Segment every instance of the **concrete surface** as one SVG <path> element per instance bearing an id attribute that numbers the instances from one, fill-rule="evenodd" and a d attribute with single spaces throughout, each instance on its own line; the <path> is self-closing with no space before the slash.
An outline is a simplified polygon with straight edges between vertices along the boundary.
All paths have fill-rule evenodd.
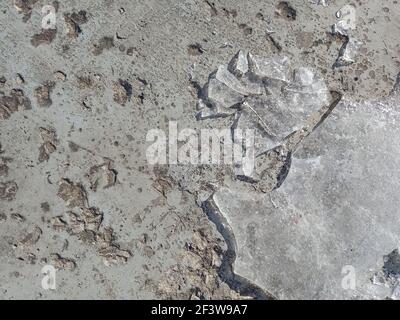
<path id="1" fill-rule="evenodd" d="M 397 262 L 390 254 L 399 246 L 397 236 L 390 236 L 397 228 L 395 211 L 397 131 L 394 121 L 397 115 L 398 98 L 392 94 L 389 109 L 387 97 L 396 86 L 400 63 L 400 8 L 397 1 L 353 1 L 357 25 L 345 36 L 332 32 L 332 26 L 339 21 L 335 14 L 347 1 L 327 1 L 327 7 L 315 1 L 232 1 L 168 0 L 156 1 L 100 0 L 67 1 L 1 0 L 0 17 L 0 299 L 160 299 L 337 298 L 383 298 L 392 294 L 397 274 L 378 265 L 380 256 L 394 271 Z M 149 165 L 146 156 L 148 131 L 152 129 L 168 130 L 169 121 L 177 121 L 179 129 L 230 128 L 234 119 L 229 117 L 198 120 L 196 106 L 202 87 L 219 65 L 227 64 L 240 49 L 260 56 L 285 55 L 294 68 L 309 68 L 324 80 L 328 89 L 344 95 L 344 101 L 356 109 L 353 114 L 341 113 L 342 105 L 330 115 L 335 105 L 322 105 L 319 113 L 311 115 L 304 129 L 289 135 L 284 145 L 262 155 L 264 178 L 261 185 L 238 179 L 231 165 Z M 304 233 L 313 239 L 308 244 L 324 250 L 326 269 L 301 268 L 299 276 L 293 274 L 304 264 L 286 266 L 281 254 L 263 242 L 263 252 L 256 251 L 258 241 L 269 229 L 268 238 L 281 244 L 297 237 L 299 230 L 287 237 L 270 227 L 248 240 L 235 226 L 218 219 L 218 208 L 208 200 L 224 191 L 246 195 L 242 203 L 240 197 L 220 211 L 231 212 L 248 226 L 257 209 L 264 215 L 260 221 L 267 224 L 267 210 L 277 211 L 257 201 L 279 192 L 294 200 L 294 208 L 310 205 L 309 222 L 321 223 L 328 207 L 339 214 L 350 194 L 357 194 L 354 205 L 345 212 L 355 211 L 353 222 L 360 228 L 332 224 L 325 239 L 323 228 L 312 238 L 312 228 L 304 226 Z M 371 277 L 383 278 L 382 292 L 358 290 L 359 295 L 345 293 L 336 284 L 322 288 L 319 282 L 312 286 L 306 280 L 316 274 L 316 280 L 340 281 L 337 268 L 345 263 L 361 269 L 372 268 Z M 318 156 L 331 170 L 314 171 L 305 177 L 310 188 L 298 190 L 301 163 Z M 338 237 L 342 232 L 360 238 L 367 232 L 366 243 L 347 259 L 333 249 L 337 247 L 353 248 L 352 242 Z M 349 39 L 356 39 L 363 44 L 352 56 L 354 63 L 333 67 Z M 56 29 L 42 30 L 42 7 L 51 4 L 56 10 Z M 57 269 L 55 291 L 42 288 L 42 268 L 49 265 Z M 246 254 L 251 254 L 265 273 L 261 278 L 239 265 Z M 327 190 L 326 202 L 311 201 L 319 195 L 309 190 L 325 182 L 320 179 L 331 179 L 335 190 Z M 369 201 L 361 196 L 364 178 L 376 186 L 365 189 L 377 196 Z M 362 147 L 375 157 L 364 161 L 360 150 L 354 146 Z M 339 179 L 343 174 L 351 192 L 346 192 Z M 279 202 L 282 218 L 292 214 Z M 305 248 L 300 240 L 293 250 L 300 254 Z M 266 252 L 277 258 L 274 265 L 268 264 Z M 289 166 L 293 151 L 301 160 Z M 338 129 L 344 134 L 336 139 L 329 135 Z M 372 239 L 376 239 L 377 246 L 365 251 Z M 379 158 L 387 156 L 390 161 L 381 166 Z M 247 212 L 234 211 L 248 203 Z M 282 229 L 282 220 L 275 219 L 275 226 Z M 357 170 L 353 175 L 345 175 L 350 168 Z M 286 279 L 280 269 L 293 275 Z M 372 219 L 362 219 L 365 211 Z M 333 246 L 325 249 L 328 238 Z"/>

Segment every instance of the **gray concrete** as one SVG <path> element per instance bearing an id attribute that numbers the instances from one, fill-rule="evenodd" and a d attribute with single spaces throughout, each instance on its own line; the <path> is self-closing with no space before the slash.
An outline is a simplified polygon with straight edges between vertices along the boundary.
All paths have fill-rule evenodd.
<path id="1" fill-rule="evenodd" d="M 399 68 L 400 22 L 398 1 L 354 2 L 357 22 L 347 37 L 362 41 L 362 47 L 350 55 L 355 62 L 338 67 L 332 67 L 345 49 L 346 37 L 330 32 L 337 21 L 335 14 L 347 1 L 330 1 L 328 6 L 307 1 L 289 1 L 289 7 L 277 1 L 188 1 L 73 0 L 56 2 L 40 0 L 5 0 L 1 2 L 0 21 L 0 299 L 133 299 L 154 298 L 191 299 L 264 298 L 271 294 L 284 298 L 311 298 L 340 297 L 343 293 L 333 285 L 320 290 L 319 282 L 327 277 L 335 282 L 340 275 L 335 268 L 345 263 L 360 268 L 362 283 L 367 284 L 363 268 L 375 268 L 371 273 L 380 272 L 379 258 L 389 254 L 399 245 L 386 229 L 393 232 L 397 226 L 389 212 L 395 205 L 396 126 L 396 97 L 385 112 L 381 111 L 395 85 Z M 146 134 L 151 129 L 168 129 L 169 120 L 178 121 L 178 128 L 231 128 L 234 117 L 196 120 L 199 91 L 219 65 L 226 65 L 240 49 L 261 57 L 287 56 L 294 69 L 308 67 L 323 79 L 327 88 L 344 94 L 346 103 L 358 109 L 351 113 L 342 106 L 329 116 L 329 106 L 324 105 L 306 121 L 304 130 L 297 131 L 279 148 L 262 155 L 263 182 L 253 183 L 237 180 L 233 166 L 163 165 L 151 166 L 146 159 Z M 353 222 L 361 221 L 351 234 L 338 226 L 322 229 L 308 242 L 324 250 L 323 230 L 327 230 L 333 243 L 323 254 L 329 266 L 327 273 L 316 272 L 316 285 L 310 287 L 308 270 L 283 280 L 273 276 L 282 269 L 291 274 L 298 266 L 271 265 L 261 280 L 238 266 L 253 244 L 245 245 L 241 231 L 236 233 L 233 216 L 240 215 L 247 226 L 253 217 L 238 210 L 249 200 L 265 199 L 282 181 L 282 189 L 273 192 L 294 200 L 293 207 L 280 207 L 282 218 L 294 215 L 287 210 L 310 204 L 310 221 L 321 223 L 325 208 L 333 207 L 333 213 L 355 211 Z M 238 198 L 223 210 L 232 214 L 232 226 L 212 218 L 217 212 L 207 208 L 207 200 L 215 193 L 223 196 L 224 189 L 227 194 L 245 193 L 244 204 Z M 309 184 L 301 193 L 295 186 L 302 171 L 298 164 L 314 164 L 308 160 L 295 161 L 288 172 L 288 160 L 297 148 L 296 158 L 317 158 L 335 171 L 311 171 L 306 177 Z M 350 253 L 347 260 L 332 249 L 339 247 L 351 248 L 353 239 L 337 239 L 337 232 L 362 237 L 367 231 L 366 244 L 384 232 L 374 248 Z M 311 187 L 332 178 L 335 186 L 343 175 L 350 189 L 338 188 L 322 203 L 311 200 L 318 197 Z M 56 7 L 56 29 L 41 30 L 41 8 L 50 3 Z M 44 290 L 41 285 L 44 265 L 53 265 L 57 270 L 57 290 Z M 375 163 L 373 158 L 363 161 L 361 150 L 354 148 L 361 145 L 374 156 L 387 155 L 392 162 Z M 352 194 L 357 194 L 354 207 L 344 210 L 344 201 Z M 286 243 L 283 235 L 275 232 L 268 237 L 279 244 Z M 359 187 L 363 178 L 377 184 L 371 190 Z M 328 134 L 336 131 L 336 125 L 343 134 L 336 139 L 349 139 L 340 143 Z M 372 291 L 361 289 L 358 294 L 345 297 L 372 297 Z M 232 238 L 238 243 L 237 262 L 233 262 Z M 372 190 L 378 198 L 364 199 L 360 195 Z M 373 216 L 371 220 L 363 220 L 359 207 Z M 255 261 L 265 264 L 264 258 L 252 251 Z M 280 256 L 274 248 L 263 245 L 263 249 Z M 303 225 L 305 234 L 311 237 L 312 232 Z M 295 251 L 304 250 L 299 241 Z M 238 275 L 230 273 L 232 263 Z M 378 299 L 391 293 L 377 293 Z M 347 154 L 354 162 L 344 162 Z M 317 130 L 313 127 L 326 117 Z M 351 168 L 354 175 L 344 175 Z M 369 127 L 378 124 L 382 130 Z M 376 112 L 367 109 L 379 106 Z"/>

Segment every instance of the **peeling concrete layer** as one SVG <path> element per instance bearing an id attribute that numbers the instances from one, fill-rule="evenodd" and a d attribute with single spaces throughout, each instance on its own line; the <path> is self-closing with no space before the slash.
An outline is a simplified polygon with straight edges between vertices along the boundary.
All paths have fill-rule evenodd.
<path id="1" fill-rule="evenodd" d="M 399 180 L 396 168 L 400 165 L 398 155 L 400 151 L 399 134 L 399 96 L 394 96 L 384 102 L 368 102 L 360 104 L 345 101 L 339 104 L 327 120 L 305 140 L 294 155 L 288 177 L 279 189 L 267 194 L 243 193 L 221 188 L 213 197 L 214 202 L 228 222 L 236 240 L 237 257 L 234 266 L 235 272 L 267 290 L 280 299 L 341 299 L 348 298 L 369 299 L 373 298 L 384 299 L 391 296 L 393 287 L 386 288 L 372 283 L 373 274 L 383 267 L 384 257 L 398 247 L 400 230 L 398 208 L 400 204 L 398 196 Z M 352 291 L 342 287 L 342 269 L 349 265 L 355 268 L 356 286 Z"/>

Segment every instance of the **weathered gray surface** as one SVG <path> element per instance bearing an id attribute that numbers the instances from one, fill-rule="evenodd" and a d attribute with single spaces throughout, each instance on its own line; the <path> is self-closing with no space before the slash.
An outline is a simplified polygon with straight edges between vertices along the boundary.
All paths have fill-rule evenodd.
<path id="1" fill-rule="evenodd" d="M 383 98 L 393 89 L 399 69 L 399 4 L 394 1 L 356 3 L 357 26 L 352 35 L 364 43 L 351 65 L 332 69 L 344 40 L 330 33 L 336 19 L 335 14 L 347 1 L 343 0 L 331 1 L 325 6 L 301 0 L 289 1 L 297 14 L 287 16 L 278 1 L 126 0 L 80 0 L 58 1 L 57 30 L 41 32 L 41 7 L 54 1 L 24 1 L 1 0 L 0 18 L 0 299 L 105 298 L 242 298 L 247 295 L 230 284 L 220 270 L 228 246 L 201 208 L 201 203 L 223 185 L 254 194 L 254 185 L 236 180 L 230 166 L 149 166 L 145 158 L 147 130 L 157 128 L 167 130 L 169 120 L 176 120 L 181 128 L 230 128 L 234 118 L 195 120 L 198 93 L 191 79 L 192 74 L 200 84 L 206 83 L 210 73 L 229 61 L 241 48 L 261 57 L 288 56 L 294 68 L 311 68 L 324 79 L 328 88 L 343 92 L 350 99 Z M 268 168 L 278 167 L 286 154 L 265 155 L 265 191 L 276 184 L 276 172 Z M 41 286 L 41 269 L 47 262 L 57 266 L 57 291 L 44 291 Z M 20 6 L 27 2 L 32 6 Z"/>

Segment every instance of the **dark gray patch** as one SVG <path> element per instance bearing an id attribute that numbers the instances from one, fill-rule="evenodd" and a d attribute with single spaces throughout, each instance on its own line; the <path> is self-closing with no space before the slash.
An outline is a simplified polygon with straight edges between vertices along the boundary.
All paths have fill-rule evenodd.
<path id="1" fill-rule="evenodd" d="M 17 183 L 13 181 L 8 181 L 6 182 L 0 182 L 0 200 L 3 200 L 10 201 L 14 200 L 18 189 Z"/>
<path id="2" fill-rule="evenodd" d="M 55 38 L 57 33 L 57 29 L 43 29 L 41 32 L 41 33 L 33 35 L 31 39 L 31 43 L 34 47 L 38 47 L 39 45 L 46 44 L 50 44 Z"/>
<path id="3" fill-rule="evenodd" d="M 388 277 L 393 277 L 400 278 L 400 256 L 399 251 L 400 250 L 396 249 L 389 253 L 388 255 L 384 256 L 384 265 L 382 269 L 383 269 L 384 274 Z"/>
<path id="4" fill-rule="evenodd" d="M 285 19 L 289 21 L 293 21 L 296 20 L 297 13 L 295 9 L 287 2 L 285 1 L 283 1 L 279 3 L 276 8 L 276 15 Z"/>
<path id="5" fill-rule="evenodd" d="M 94 45 L 94 47 L 93 54 L 97 56 L 98 55 L 102 54 L 104 50 L 108 50 L 114 47 L 114 41 L 113 37 L 107 36 L 105 36 L 101 38 L 98 43 Z"/>

